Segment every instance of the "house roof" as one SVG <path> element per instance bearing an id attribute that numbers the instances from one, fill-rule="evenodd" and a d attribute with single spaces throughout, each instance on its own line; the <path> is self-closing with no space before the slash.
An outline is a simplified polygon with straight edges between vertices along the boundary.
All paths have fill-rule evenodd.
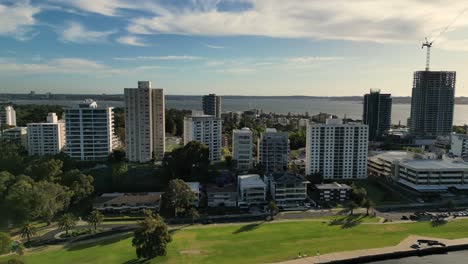
<path id="1" fill-rule="evenodd" d="M 280 172 L 276 173 L 272 173 L 269 177 L 272 178 L 275 183 L 286 184 L 291 184 L 306 183 L 310 183 L 310 182 L 306 180 L 303 176 L 295 173 L 287 172 Z"/>
<path id="2" fill-rule="evenodd" d="M 231 184 L 222 186 L 212 185 L 208 185 L 207 188 L 207 193 L 212 193 L 229 192 L 237 192 L 236 186 L 232 185 L 234 184 Z"/>
<path id="3" fill-rule="evenodd" d="M 324 184 L 316 184 L 315 187 L 320 190 L 340 189 L 348 189 L 348 190 L 352 189 L 349 185 L 337 183 L 338 182 L 332 182 L 334 183 Z"/>
<path id="4" fill-rule="evenodd" d="M 239 185 L 244 188 L 251 187 L 266 187 L 266 185 L 262 178 L 257 174 L 248 174 L 250 175 L 246 175 L 238 176 L 239 181 Z"/>

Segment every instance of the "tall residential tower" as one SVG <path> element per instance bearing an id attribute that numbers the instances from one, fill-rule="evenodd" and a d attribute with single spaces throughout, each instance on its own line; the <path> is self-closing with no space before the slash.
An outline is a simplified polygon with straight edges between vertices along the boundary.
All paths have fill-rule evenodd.
<path id="1" fill-rule="evenodd" d="M 381 94 L 379 90 L 375 90 L 371 89 L 369 94 L 364 95 L 363 108 L 363 123 L 369 126 L 369 141 L 376 141 L 380 140 L 385 133 L 391 128 L 391 121 L 392 99 L 390 94 Z"/>
<path id="2" fill-rule="evenodd" d="M 125 108 L 125 138 L 127 159 L 132 162 L 147 162 L 153 159 L 160 160 L 164 157 L 165 145 L 165 103 L 163 89 L 152 89 L 150 81 L 138 81 L 138 88 L 124 88 Z"/>
<path id="3" fill-rule="evenodd" d="M 202 100 L 203 102 L 203 111 L 205 115 L 212 115 L 218 117 L 216 118 L 221 118 L 221 97 L 214 94 L 208 94 L 210 95 L 205 95 Z"/>

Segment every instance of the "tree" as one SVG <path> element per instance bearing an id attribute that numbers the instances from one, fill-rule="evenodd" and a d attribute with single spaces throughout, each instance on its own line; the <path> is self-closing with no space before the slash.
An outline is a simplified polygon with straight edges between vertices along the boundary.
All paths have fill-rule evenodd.
<path id="1" fill-rule="evenodd" d="M 188 210 L 187 210 L 186 214 L 191 220 L 193 226 L 194 222 L 200 218 L 199 212 L 193 207 Z"/>
<path id="2" fill-rule="evenodd" d="M 205 178 L 208 174 L 208 170 L 210 162 L 209 159 L 209 150 L 207 146 L 195 141 L 191 141 L 182 148 L 178 148 L 167 154 L 165 156 L 163 160 L 163 166 L 170 179 L 182 179 L 188 181 L 198 181 L 205 182 L 209 179 Z"/>
<path id="3" fill-rule="evenodd" d="M 366 198 L 362 201 L 361 205 L 366 208 L 366 216 L 370 215 L 369 214 L 369 210 L 373 208 L 374 208 L 375 204 L 371 199 L 367 198 Z"/>
<path id="4" fill-rule="evenodd" d="M 165 193 L 164 193 L 166 205 L 167 208 L 174 210 L 174 216 L 177 216 L 178 211 L 190 207 L 191 203 L 195 199 L 195 195 L 187 184 L 183 181 L 179 179 L 175 179 L 170 181 L 167 188 Z"/>
<path id="5" fill-rule="evenodd" d="M 71 199 L 73 204 L 76 204 L 85 199 L 89 197 L 94 191 L 94 185 L 93 187 L 94 178 L 90 175 L 85 175 L 80 170 L 74 169 L 64 174 L 62 180 L 62 184 L 70 188 L 73 194 Z"/>
<path id="6" fill-rule="evenodd" d="M 7 171 L 1 171 L 0 174 L 0 202 L 3 200 L 8 192 L 8 188 L 9 189 L 11 185 L 13 185 L 15 180 L 15 176 Z"/>
<path id="7" fill-rule="evenodd" d="M 104 215 L 100 212 L 97 210 L 93 210 L 89 215 L 87 221 L 94 226 L 94 230 L 98 230 L 97 229 L 98 224 L 102 223 L 104 218 Z"/>
<path id="8" fill-rule="evenodd" d="M 10 252 L 11 248 L 11 239 L 9 235 L 5 233 L 1 232 L 0 233 L 0 255 L 5 254 Z"/>
<path id="9" fill-rule="evenodd" d="M 167 244 L 172 241 L 172 239 L 167 226 L 162 218 L 158 215 L 153 215 L 152 213 L 146 212 L 147 215 L 144 220 L 138 223 L 139 227 L 134 233 L 134 237 L 132 241 L 132 245 L 136 248 L 136 253 L 139 258 L 143 258 L 150 259 L 154 258 L 158 256 L 165 256 Z"/>
<path id="10" fill-rule="evenodd" d="M 306 145 L 306 136 L 304 131 L 300 131 L 298 132 L 293 132 L 289 134 L 290 146 L 291 150 L 296 150 L 302 148 L 304 148 Z"/>
<path id="11" fill-rule="evenodd" d="M 21 229 L 20 233 L 22 238 L 27 238 L 27 242 L 30 242 L 31 237 L 36 235 L 36 230 L 34 226 L 31 223 L 27 222 L 29 223 L 25 223 Z"/>
<path id="12" fill-rule="evenodd" d="M 49 182 L 45 181 L 41 181 L 34 184 L 33 187 L 32 198 L 34 202 L 33 217 L 42 219 L 50 224 L 53 218 L 57 213 L 67 209 L 70 203 L 70 200 L 73 194 L 68 188 L 59 184 Z"/>
<path id="13" fill-rule="evenodd" d="M 45 158 L 41 159 L 37 159 L 32 161 L 30 165 L 26 169 L 26 174 L 30 176 L 37 181 L 43 181 L 43 180 L 52 182 L 56 182 L 60 180 L 60 176 L 62 173 L 63 162 L 58 159 L 48 159 Z"/>
<path id="14" fill-rule="evenodd" d="M 357 205 L 354 201 L 350 201 L 346 204 L 346 208 L 350 211 L 350 215 L 353 215 L 354 209 L 357 209 L 358 207 L 358 203 Z"/>
<path id="15" fill-rule="evenodd" d="M 109 162 L 114 163 L 118 163 L 127 161 L 126 160 L 126 154 L 124 149 L 119 148 L 114 150 L 113 151 L 109 156 Z"/>
<path id="16" fill-rule="evenodd" d="M 115 189 L 116 188 L 120 188 L 128 173 L 128 164 L 124 162 L 120 162 L 112 165 L 112 183 Z"/>
<path id="17" fill-rule="evenodd" d="M 74 215 L 70 213 L 66 213 L 61 216 L 58 222 L 59 228 L 63 230 L 65 230 L 65 234 L 68 235 L 69 230 L 76 226 L 76 219 Z"/>
<path id="18" fill-rule="evenodd" d="M 274 201 L 270 201 L 268 205 L 267 204 L 267 209 L 270 214 L 271 218 L 272 219 L 273 219 L 275 215 L 279 212 L 279 209 Z"/>
<path id="19" fill-rule="evenodd" d="M 36 205 L 36 202 L 33 197 L 33 189 L 34 181 L 28 176 L 21 175 L 17 177 L 16 182 L 12 185 L 11 185 L 5 198 L 5 203 L 14 218 L 18 221 L 27 221 L 32 219 L 34 214 L 34 210 Z"/>
<path id="20" fill-rule="evenodd" d="M 367 192 L 365 188 L 361 187 L 359 187 L 353 183 L 351 187 L 352 187 L 352 191 L 350 197 L 356 204 L 361 204 L 363 200 L 367 197 Z"/>
<path id="21" fill-rule="evenodd" d="M 23 173 L 24 166 L 23 162 L 24 160 L 23 156 L 27 154 L 26 153 L 25 149 L 21 146 L 4 140 L 0 140 L 0 171 L 7 171 L 15 175 Z"/>
<path id="22" fill-rule="evenodd" d="M 448 211 L 450 214 L 456 207 L 456 206 L 455 202 L 451 199 L 450 199 L 446 201 L 444 205 L 444 206 Z"/>

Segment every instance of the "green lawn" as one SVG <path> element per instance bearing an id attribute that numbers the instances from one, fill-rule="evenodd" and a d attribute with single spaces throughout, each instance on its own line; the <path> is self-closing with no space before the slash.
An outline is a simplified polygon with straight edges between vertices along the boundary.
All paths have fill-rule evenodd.
<path id="1" fill-rule="evenodd" d="M 462 220 L 448 223 L 438 227 L 432 227 L 429 223 L 383 224 L 361 224 L 348 226 L 316 221 L 295 221 L 257 224 L 257 223 L 216 226 L 203 226 L 192 228 L 186 228 L 175 232 L 166 257 L 154 259 L 152 263 L 260 263 L 280 261 L 294 258 L 298 253 L 314 255 L 318 249 L 323 254 L 325 253 L 395 245 L 409 235 L 413 234 L 445 238 L 457 238 L 468 237 L 468 220 Z M 131 237 L 119 238 L 87 246 L 81 246 L 67 249 L 40 251 L 27 255 L 23 258 L 27 264 L 58 263 L 134 263 L 136 257 L 131 242 Z M 0 257 L 0 263 L 7 259 Z"/>

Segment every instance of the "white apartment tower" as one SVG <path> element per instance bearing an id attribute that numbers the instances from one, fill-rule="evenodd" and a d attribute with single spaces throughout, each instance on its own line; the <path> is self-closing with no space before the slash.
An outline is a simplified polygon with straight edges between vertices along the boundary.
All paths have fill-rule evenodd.
<path id="1" fill-rule="evenodd" d="M 237 129 L 233 130 L 232 142 L 233 158 L 236 162 L 237 169 L 241 171 L 247 171 L 252 168 L 253 162 L 253 135 L 252 131 L 248 128 L 243 128 L 239 130 Z"/>
<path id="2" fill-rule="evenodd" d="M 36 156 L 54 155 L 60 153 L 63 149 L 65 142 L 65 127 L 63 122 L 59 122 L 56 113 L 49 113 L 47 117 L 47 122 L 43 123 L 27 123 L 28 137 L 28 152 L 30 156 Z"/>
<path id="3" fill-rule="evenodd" d="M 273 128 L 267 128 L 266 132 L 262 133 L 258 144 L 258 161 L 266 172 L 277 172 L 286 171 L 288 167 L 290 149 L 289 140 L 289 136 L 287 132 L 277 132 L 277 130 Z"/>
<path id="4" fill-rule="evenodd" d="M 184 118 L 184 146 L 191 141 L 197 141 L 208 146 L 209 148 L 209 157 L 211 161 L 219 161 L 221 158 L 221 147 L 222 125 L 222 121 L 221 119 L 211 115 L 193 115 Z"/>
<path id="5" fill-rule="evenodd" d="M 112 107 L 99 107 L 95 101 L 88 99 L 82 103 L 75 107 L 65 109 L 65 122 L 66 138 L 65 151 L 71 158 L 85 161 L 106 160 L 110 154 L 117 145 L 114 135 L 114 119 Z"/>
<path id="6" fill-rule="evenodd" d="M 367 178 L 368 133 L 368 126 L 366 125 L 353 123 L 345 124 L 339 119 L 328 119 L 326 124 L 319 124 L 311 122 L 307 125 L 306 142 L 306 174 L 309 175 L 317 173 L 321 174 L 324 179 L 362 179 Z"/>
<path id="7" fill-rule="evenodd" d="M 2 109 L 0 109 L 0 127 L 7 126 L 16 126 L 16 113 L 13 107 L 14 106 L 7 105 L 9 106 L 2 106 Z"/>
<path id="8" fill-rule="evenodd" d="M 151 81 L 138 81 L 138 88 L 124 88 L 125 112 L 125 131 L 126 155 L 130 162 L 150 162 L 153 158 L 156 160 L 162 160 L 164 156 L 165 146 L 165 103 L 163 89 L 151 89 Z"/>

